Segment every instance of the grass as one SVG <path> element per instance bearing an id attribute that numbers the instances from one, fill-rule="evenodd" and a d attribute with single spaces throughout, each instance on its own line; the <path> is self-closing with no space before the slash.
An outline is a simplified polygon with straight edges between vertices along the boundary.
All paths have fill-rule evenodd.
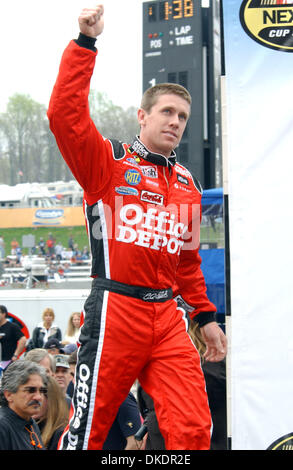
<path id="1" fill-rule="evenodd" d="M 79 226 L 77 227 L 60 227 L 56 228 L 52 227 L 40 227 L 22 228 L 18 228 L 0 229 L 0 234 L 3 238 L 5 243 L 5 250 L 6 256 L 10 254 L 11 250 L 11 240 L 16 239 L 22 248 L 22 239 L 23 235 L 28 235 L 30 234 L 35 236 L 35 245 L 38 245 L 39 241 L 42 236 L 45 242 L 48 238 L 50 232 L 56 240 L 56 243 L 59 242 L 66 248 L 68 248 L 68 240 L 71 234 L 75 244 L 76 242 L 81 251 L 85 246 L 89 247 L 87 234 L 85 226 Z M 23 253 L 26 254 L 28 253 L 28 249 L 23 247 Z"/>
<path id="2" fill-rule="evenodd" d="M 68 248 L 68 238 L 72 235 L 74 242 L 77 243 L 79 249 L 82 250 L 84 246 L 89 246 L 87 234 L 85 226 L 80 226 L 76 227 L 60 227 L 56 228 L 52 227 L 42 227 L 20 228 L 12 228 L 0 230 L 0 234 L 3 238 L 5 242 L 5 247 L 6 255 L 10 254 L 11 248 L 11 241 L 15 238 L 22 248 L 22 239 L 23 235 L 31 234 L 35 236 L 35 243 L 38 244 L 41 237 L 46 241 L 50 232 L 55 237 L 56 243 L 59 242 L 66 248 Z M 217 242 L 219 247 L 223 245 L 224 236 L 223 229 L 223 225 L 220 224 L 216 224 L 216 232 L 210 227 L 202 225 L 201 228 L 201 242 Z M 25 248 L 23 250 L 23 254 L 27 254 L 29 249 Z"/>
<path id="3" fill-rule="evenodd" d="M 200 239 L 202 243 L 212 243 L 216 242 L 218 244 L 218 248 L 223 247 L 224 247 L 224 224 L 216 223 L 215 226 L 215 230 L 210 226 L 202 224 L 201 226 L 200 233 Z"/>

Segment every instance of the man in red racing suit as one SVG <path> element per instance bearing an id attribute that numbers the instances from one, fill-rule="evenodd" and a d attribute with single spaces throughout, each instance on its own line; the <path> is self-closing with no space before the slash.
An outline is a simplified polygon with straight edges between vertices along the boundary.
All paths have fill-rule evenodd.
<path id="1" fill-rule="evenodd" d="M 157 97 L 150 111 L 140 109 L 138 113 L 141 135 L 130 145 L 103 138 L 97 130 L 89 115 L 88 95 L 97 52 L 94 46 L 96 38 L 103 30 L 103 5 L 90 10 L 84 10 L 79 18 L 80 34 L 78 40 L 70 42 L 63 55 L 57 80 L 51 98 L 48 113 L 51 128 L 62 154 L 73 174 L 84 190 L 84 209 L 92 256 L 92 290 L 84 306 L 85 316 L 80 335 L 75 387 L 70 422 L 60 441 L 60 449 L 101 449 L 118 409 L 136 378 L 154 401 L 159 424 L 167 449 L 210 449 L 211 419 L 199 356 L 187 333 L 186 312 L 176 301 L 184 301 L 191 317 L 198 321 L 207 346 L 207 360 L 222 360 L 226 352 L 226 337 L 215 321 L 215 306 L 207 299 L 205 282 L 200 267 L 198 244 L 200 217 L 201 190 L 187 170 L 178 163 L 173 150 L 182 136 L 190 110 L 190 102 L 172 90 Z"/>

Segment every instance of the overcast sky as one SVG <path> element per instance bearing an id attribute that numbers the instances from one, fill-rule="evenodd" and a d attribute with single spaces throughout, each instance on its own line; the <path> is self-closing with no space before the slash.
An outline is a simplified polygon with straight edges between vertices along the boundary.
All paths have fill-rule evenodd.
<path id="1" fill-rule="evenodd" d="M 77 18 L 82 8 L 100 3 L 104 3 L 105 11 L 105 29 L 103 34 L 98 40 L 99 56 L 92 83 L 92 88 L 107 93 L 114 103 L 126 107 L 131 105 L 138 106 L 142 90 L 142 0 L 105 0 L 100 2 L 81 0 L 50 0 L 46 2 L 42 0 L 13 0 L 13 2 L 1 1 L 0 14 L 1 71 L 0 88 L 0 112 L 5 111 L 9 97 L 16 93 L 28 94 L 35 100 L 47 106 L 56 77 L 62 52 L 70 40 L 77 37 L 79 31 Z"/>
<path id="2" fill-rule="evenodd" d="M 9 97 L 16 93 L 28 94 L 36 101 L 47 106 L 57 74 L 62 52 L 70 40 L 77 37 L 79 32 L 78 23 L 78 17 L 82 8 L 103 3 L 105 8 L 105 27 L 104 32 L 97 42 L 99 53 L 97 63 L 91 85 L 93 89 L 105 92 L 114 103 L 125 108 L 129 106 L 139 106 L 142 90 L 142 6 L 143 0 L 106 0 L 102 1 L 88 0 L 50 0 L 46 2 L 42 0 L 14 0 L 10 2 L 2 0 L 0 8 L 0 33 L 1 55 L 0 96 L 0 113 L 5 111 Z M 205 5 L 210 0 L 202 0 Z"/>

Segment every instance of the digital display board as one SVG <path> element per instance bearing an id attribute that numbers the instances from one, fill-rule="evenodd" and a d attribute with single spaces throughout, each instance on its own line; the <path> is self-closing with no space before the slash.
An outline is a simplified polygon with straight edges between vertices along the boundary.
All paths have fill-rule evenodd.
<path id="1" fill-rule="evenodd" d="M 165 82 L 178 83 L 188 89 L 192 97 L 192 105 L 191 114 L 179 148 L 175 149 L 179 162 L 186 166 L 199 180 L 204 186 L 203 130 L 203 85 L 202 52 L 202 17 L 201 0 L 170 0 L 166 1 L 143 2 L 143 91 L 156 84 Z"/>
<path id="2" fill-rule="evenodd" d="M 188 168 L 195 177 L 199 179 L 204 189 L 222 185 L 220 110 L 220 84 L 219 80 L 221 73 L 219 61 L 221 56 L 220 21 L 220 0 L 213 0 L 208 8 L 203 8 L 200 0 L 159 0 L 143 2 L 143 91 L 156 84 L 166 82 L 179 84 L 187 88 L 192 97 L 191 115 L 181 142 L 176 151 L 178 161 Z"/>
<path id="3" fill-rule="evenodd" d="M 194 11 L 194 4 L 193 0 L 175 0 L 171 1 L 166 1 L 152 2 L 148 4 L 147 13 L 147 17 L 149 22 L 176 20 L 184 18 L 189 18 L 193 17 Z"/>

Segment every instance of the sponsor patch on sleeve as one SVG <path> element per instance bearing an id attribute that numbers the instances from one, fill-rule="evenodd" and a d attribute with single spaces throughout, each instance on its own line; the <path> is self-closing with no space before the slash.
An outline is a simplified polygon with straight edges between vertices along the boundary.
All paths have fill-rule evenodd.
<path id="1" fill-rule="evenodd" d="M 189 185 L 189 181 L 186 177 L 182 175 L 177 173 L 177 178 L 178 182 L 180 182 L 182 184 Z"/>

